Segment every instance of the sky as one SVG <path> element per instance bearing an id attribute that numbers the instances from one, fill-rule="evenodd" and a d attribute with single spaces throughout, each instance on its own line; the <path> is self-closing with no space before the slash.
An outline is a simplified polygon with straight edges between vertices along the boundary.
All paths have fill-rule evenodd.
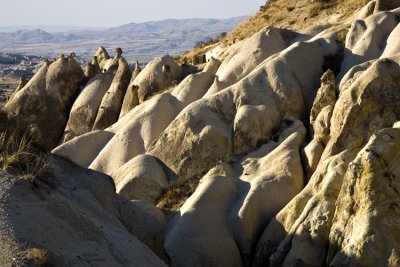
<path id="1" fill-rule="evenodd" d="M 31 25 L 69 25 L 103 27 L 112 27 L 134 22 L 134 23 L 174 18 L 227 18 L 239 16 L 255 14 L 261 5 L 265 4 L 266 0 L 0 0 L 1 13 L 0 18 L 0 27 L 8 26 Z"/>

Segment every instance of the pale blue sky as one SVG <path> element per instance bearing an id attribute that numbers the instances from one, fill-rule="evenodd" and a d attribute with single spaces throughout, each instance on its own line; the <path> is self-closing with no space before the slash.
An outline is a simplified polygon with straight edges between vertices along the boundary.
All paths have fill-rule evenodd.
<path id="1" fill-rule="evenodd" d="M 76 25 L 110 27 L 117 26 L 132 22 L 140 22 L 165 19 L 170 18 L 226 18 L 253 14 L 258 10 L 260 5 L 265 4 L 266 0 L 107 0 L 109 1 L 101 0 L 0 0 L 0 26 L 31 25 Z"/>

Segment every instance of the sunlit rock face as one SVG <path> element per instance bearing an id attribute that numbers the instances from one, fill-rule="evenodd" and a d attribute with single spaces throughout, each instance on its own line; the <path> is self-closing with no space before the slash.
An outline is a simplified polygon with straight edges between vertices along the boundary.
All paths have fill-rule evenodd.
<path id="1" fill-rule="evenodd" d="M 22 127 L 28 129 L 38 143 L 47 149 L 51 149 L 58 145 L 67 121 L 70 108 L 79 92 L 81 84 L 84 80 L 85 76 L 81 68 L 72 56 L 65 58 L 63 55 L 52 63 L 46 61 L 43 66 L 27 84 L 15 94 L 5 105 L 4 110 L 10 118 L 14 118 Z"/>
<path id="2" fill-rule="evenodd" d="M 14 187 L 16 194 L 7 204 L 13 215 L 0 211 L 0 215 L 12 219 L 17 231 L 15 237 L 21 236 L 34 243 L 39 238 L 18 227 L 17 209 L 9 203 L 46 203 L 33 207 L 29 227 L 37 226 L 39 234 L 62 234 L 61 242 L 96 242 L 101 245 L 94 257 L 112 265 L 118 262 L 128 265 L 134 261 L 140 266 L 156 266 L 166 264 L 173 266 L 398 266 L 400 261 L 399 205 L 400 91 L 400 10 L 398 1 L 372 1 L 343 23 L 324 24 L 297 32 L 267 26 L 251 37 L 225 46 L 221 42 L 205 54 L 206 63 L 195 66 L 180 65 L 169 55 L 154 59 L 141 70 L 137 62 L 133 74 L 118 47 L 113 58 L 101 46 L 85 76 L 73 58 L 61 58 L 43 67 L 34 78 L 15 93 L 5 107 L 6 115 L 24 125 L 55 155 L 65 158 L 80 166 L 53 157 L 53 173 L 32 184 L 17 181 L 15 176 L 6 176 L 7 193 Z M 44 226 L 35 224 L 43 218 L 34 214 L 55 220 L 56 215 L 67 216 L 74 233 L 70 235 L 52 226 L 47 233 Z M 71 264 L 81 263 L 69 253 L 45 247 Z M 121 246 L 116 245 L 121 238 Z"/>

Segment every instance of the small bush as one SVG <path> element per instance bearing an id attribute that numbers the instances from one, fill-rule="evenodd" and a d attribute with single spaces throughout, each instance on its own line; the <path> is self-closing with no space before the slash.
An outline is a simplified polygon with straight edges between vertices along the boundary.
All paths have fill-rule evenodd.
<path id="1" fill-rule="evenodd" d="M 31 248 L 27 251 L 26 258 L 26 259 L 30 261 L 35 265 L 36 265 L 40 266 L 46 264 L 48 261 L 48 257 L 49 259 L 48 253 L 46 250 L 38 248 Z"/>
<path id="2" fill-rule="evenodd" d="M 195 48 L 202 48 L 210 45 L 214 43 L 218 42 L 218 39 L 208 38 L 207 40 L 203 41 L 199 41 L 195 44 Z"/>
<path id="3" fill-rule="evenodd" d="M 221 34 L 220 32 L 219 38 L 220 40 L 225 38 L 227 35 L 227 33 L 226 32 L 222 32 Z"/>

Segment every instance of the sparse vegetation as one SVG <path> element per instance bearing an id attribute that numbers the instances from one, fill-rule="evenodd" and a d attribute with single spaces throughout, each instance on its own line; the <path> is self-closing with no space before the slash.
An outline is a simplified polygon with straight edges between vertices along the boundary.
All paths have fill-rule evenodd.
<path id="1" fill-rule="evenodd" d="M 6 119 L 6 115 L 0 111 L 0 119 L 1 123 L 0 128 L 0 166 L 3 171 L 7 171 L 11 168 L 16 168 L 21 173 L 21 177 L 31 182 L 34 182 L 35 178 L 45 172 L 46 168 L 45 157 L 33 144 L 32 139 L 26 131 L 19 130 L 17 126 Z"/>
<path id="2" fill-rule="evenodd" d="M 157 202 L 157 206 L 161 209 L 165 211 L 178 211 L 184 203 L 193 193 L 197 187 L 199 183 L 199 178 L 193 178 L 181 185 L 169 188 Z"/>
<path id="3" fill-rule="evenodd" d="M 303 29 L 307 27 L 321 23 L 328 19 L 333 14 L 340 14 L 336 22 L 342 21 L 352 15 L 355 10 L 364 6 L 370 0 L 318 0 L 308 1 L 302 0 L 298 1 L 276 0 L 271 0 L 254 16 L 239 26 L 230 34 L 224 39 L 224 43 L 229 43 L 247 38 L 248 37 L 257 32 L 266 26 L 271 26 L 296 30 Z"/>
<path id="4" fill-rule="evenodd" d="M 366 4 L 369 0 L 325 0 L 303 1 L 290 1 L 290 2 L 283 0 L 272 0 L 261 10 L 253 17 L 241 25 L 230 34 L 226 40 L 228 42 L 236 39 L 241 40 L 251 35 L 268 25 L 296 30 L 302 29 L 322 22 L 325 17 L 330 14 L 340 13 L 340 21 L 352 15 L 355 10 Z"/>
<path id="5" fill-rule="evenodd" d="M 329 9 L 335 6 L 336 5 L 335 1 L 328 1 L 318 0 L 312 7 L 310 10 L 310 17 L 312 18 L 317 16 L 324 10 Z"/>
<path id="6" fill-rule="evenodd" d="M 209 38 L 206 40 L 197 42 L 192 50 L 185 53 L 181 56 L 176 57 L 175 60 L 177 60 L 180 64 L 184 63 L 197 64 L 204 63 L 198 58 L 201 58 L 203 54 L 211 48 L 216 46 L 217 45 L 228 36 L 228 32 L 221 32 L 217 37 L 213 38 Z"/>
<path id="7" fill-rule="evenodd" d="M 205 41 L 199 41 L 195 44 L 195 48 L 202 48 L 206 46 L 210 45 L 216 42 L 217 41 L 219 40 L 214 41 L 216 40 L 213 40 L 215 39 L 209 38 Z"/>
<path id="8" fill-rule="evenodd" d="M 49 256 L 47 251 L 45 249 L 37 248 L 30 248 L 27 252 L 26 256 L 26 260 L 27 260 L 33 263 L 34 265 L 41 266 L 47 263 L 48 261 Z"/>
<path id="9" fill-rule="evenodd" d="M 180 58 L 185 58 L 190 63 L 193 59 L 206 52 L 219 44 L 228 45 L 249 37 L 263 28 L 269 26 L 294 30 L 298 30 L 322 23 L 328 22 L 330 18 L 335 17 L 332 23 L 341 22 L 353 15 L 356 10 L 364 6 L 370 0 L 313 0 L 309 1 L 303 0 L 272 0 L 260 7 L 256 15 L 251 18 L 240 25 L 230 33 L 220 39 L 220 42 L 215 42 L 199 47 L 194 48 L 193 50 L 183 54 Z"/>

